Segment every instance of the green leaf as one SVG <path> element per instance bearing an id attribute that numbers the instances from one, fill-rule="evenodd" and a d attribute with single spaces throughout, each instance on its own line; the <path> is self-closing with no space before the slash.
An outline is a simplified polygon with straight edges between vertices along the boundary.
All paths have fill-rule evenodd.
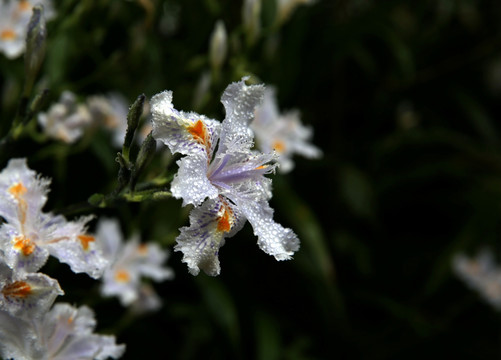
<path id="1" fill-rule="evenodd" d="M 199 285 L 205 303 L 211 315 L 214 320 L 228 336 L 235 349 L 238 349 L 240 342 L 240 331 L 238 317 L 235 304 L 232 296 L 220 280 L 205 276 L 200 276 L 196 278 Z"/>
<path id="2" fill-rule="evenodd" d="M 373 215 L 374 211 L 374 197 L 372 185 L 366 175 L 361 171 L 352 166 L 346 166 L 341 169 L 339 178 L 341 195 L 344 199 L 346 203 L 355 214 L 362 217 L 369 217 Z"/>
<path id="3" fill-rule="evenodd" d="M 280 356 L 282 352 L 280 334 L 280 328 L 272 316 L 258 311 L 255 317 L 255 326 L 256 348 L 256 359 L 261 360 L 276 360 L 281 358 Z"/>

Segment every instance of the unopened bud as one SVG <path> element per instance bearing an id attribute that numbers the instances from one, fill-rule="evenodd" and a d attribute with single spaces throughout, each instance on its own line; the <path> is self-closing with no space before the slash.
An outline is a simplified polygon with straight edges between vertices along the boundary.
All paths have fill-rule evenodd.
<path id="1" fill-rule="evenodd" d="M 220 19 L 216 24 L 214 29 L 211 35 L 210 42 L 209 57 L 212 68 L 216 70 L 220 69 L 226 58 L 228 45 L 227 42 L 227 33 L 223 22 Z"/>
<path id="2" fill-rule="evenodd" d="M 33 7 L 33 12 L 28 27 L 26 41 L 25 64 L 26 81 L 25 86 L 25 96 L 29 96 L 33 85 L 37 75 L 45 56 L 47 33 L 45 19 L 43 15 L 43 6 L 39 4 Z"/>
<path id="3" fill-rule="evenodd" d="M 118 173 L 117 179 L 118 181 L 118 185 L 114 192 L 116 194 L 120 193 L 125 187 L 129 182 L 130 178 L 130 171 L 128 167 L 128 165 L 125 161 L 121 153 L 117 153 L 117 157 L 116 157 L 115 161 L 119 163 L 120 167 Z"/>
<path id="4" fill-rule="evenodd" d="M 210 72 L 205 72 L 201 74 L 201 75 L 198 81 L 194 92 L 193 101 L 193 109 L 197 110 L 201 109 L 207 102 L 210 98 L 210 92 L 209 92 L 211 85 L 211 76 Z"/>
<path id="5" fill-rule="evenodd" d="M 134 190 L 137 180 L 140 174 L 147 165 L 150 162 L 154 155 L 156 150 L 156 141 L 153 137 L 151 131 L 143 142 L 139 151 L 135 165 L 132 171 L 130 182 L 130 186 L 131 190 Z"/>
<path id="6" fill-rule="evenodd" d="M 277 0 L 277 7 L 276 24 L 279 26 L 283 25 L 291 16 L 293 12 L 300 4 L 309 5 L 313 4 L 316 0 Z"/>
<path id="7" fill-rule="evenodd" d="M 252 46 L 260 34 L 261 28 L 261 24 L 260 20 L 261 12 L 261 0 L 245 0 L 242 9 L 242 16 L 243 26 L 246 32 L 248 44 Z"/>
<path id="8" fill-rule="evenodd" d="M 122 155 L 128 164 L 129 160 L 130 147 L 134 137 L 135 132 L 138 126 L 139 121 L 142 114 L 143 110 L 144 103 L 146 98 L 144 94 L 140 94 L 129 110 L 127 117 L 127 128 L 125 136 L 122 151 Z"/>

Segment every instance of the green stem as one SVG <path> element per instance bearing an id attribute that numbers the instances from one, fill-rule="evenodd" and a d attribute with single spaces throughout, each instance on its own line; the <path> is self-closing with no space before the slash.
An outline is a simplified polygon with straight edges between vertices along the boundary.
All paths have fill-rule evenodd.
<path id="1" fill-rule="evenodd" d="M 169 191 L 157 189 L 152 189 L 136 192 L 128 192 L 116 194 L 111 194 L 106 196 L 101 194 L 95 194 L 90 197 L 88 201 L 91 206 L 101 208 L 113 207 L 118 201 L 136 202 L 151 201 L 156 201 L 166 199 L 172 197 L 172 195 Z"/>

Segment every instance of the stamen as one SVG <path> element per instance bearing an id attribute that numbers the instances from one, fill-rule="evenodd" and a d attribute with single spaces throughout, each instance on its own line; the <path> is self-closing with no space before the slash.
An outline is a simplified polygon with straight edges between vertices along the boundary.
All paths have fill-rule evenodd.
<path id="1" fill-rule="evenodd" d="M 84 250 L 87 251 L 89 248 L 89 243 L 95 241 L 95 237 L 88 235 L 79 235 L 77 236 L 81 243 Z"/>
<path id="2" fill-rule="evenodd" d="M 230 158 L 230 155 L 226 154 L 223 158 L 224 159 L 220 160 L 216 165 L 215 163 L 216 161 L 213 162 L 210 167 L 211 169 L 215 167 L 217 164 L 217 168 L 214 170 L 209 170 L 208 174 L 207 174 L 209 178 L 212 178 L 217 176 L 221 170 L 225 167 L 228 162 Z"/>
<path id="3" fill-rule="evenodd" d="M 2 290 L 2 294 L 6 297 L 26 298 L 30 295 L 32 291 L 31 286 L 27 283 L 23 281 L 16 281 L 12 283 L 5 286 Z"/>

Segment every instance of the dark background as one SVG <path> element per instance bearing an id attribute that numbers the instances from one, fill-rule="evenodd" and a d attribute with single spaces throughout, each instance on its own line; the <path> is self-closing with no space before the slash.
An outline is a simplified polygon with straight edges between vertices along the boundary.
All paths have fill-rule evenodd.
<path id="1" fill-rule="evenodd" d="M 179 253 L 173 253 L 167 264 L 175 270 L 176 278 L 154 286 L 164 299 L 164 308 L 153 314 L 131 319 L 115 299 L 100 299 L 94 280 L 70 273 L 65 266 L 51 261 L 44 270 L 59 280 L 67 295 L 58 300 L 94 306 L 100 331 L 113 333 L 128 346 L 124 358 L 221 359 L 419 359 L 430 356 L 460 359 L 498 359 L 501 350 L 499 314 L 451 273 L 451 258 L 460 251 L 471 255 L 486 246 L 499 253 L 501 186 L 501 153 L 498 116 L 501 91 L 501 2 L 464 0 L 400 1 L 326 0 L 298 8 L 282 27 L 273 29 L 274 1 L 263 1 L 261 35 L 253 46 L 246 43 L 241 21 L 241 2 L 208 0 L 158 1 L 100 1 L 65 1 L 55 5 L 59 16 L 49 23 L 48 51 L 38 84 L 51 89 L 51 102 L 56 101 L 63 90 L 69 89 L 81 97 L 118 90 L 132 103 L 141 92 L 149 97 L 165 89 L 173 90 L 175 108 L 225 118 L 219 98 L 226 85 L 250 73 L 253 81 L 276 85 L 281 110 L 299 108 L 304 123 L 315 128 L 314 143 L 324 151 L 323 159 L 312 160 L 296 157 L 296 167 L 290 174 L 273 176 L 275 220 L 299 234 L 302 247 L 291 262 L 277 262 L 258 248 L 250 225 L 226 243 L 220 254 L 222 273 L 216 278 L 189 275 Z M 26 136 L 9 148 L 9 157 L 28 157 L 30 166 L 53 179 L 51 196 L 46 209 L 60 211 L 86 200 L 91 194 L 111 192 L 116 182 L 115 150 L 108 145 L 109 134 L 98 132 L 89 142 L 71 147 L 55 142 L 38 143 Z M 177 199 L 158 203 L 121 204 L 109 209 L 92 209 L 92 214 L 120 217 L 126 235 L 138 229 L 144 239 L 172 248 L 180 226 L 187 225 L 187 211 Z M 229 34 L 230 50 L 219 80 L 213 82 L 202 107 L 193 109 L 193 93 L 201 74 L 209 69 L 207 54 L 210 35 L 216 21 L 222 18 Z M 23 74 L 23 61 L 0 58 L 0 68 L 4 86 L 2 124 L 14 114 Z M 149 167 L 151 175 L 159 172 L 156 158 Z"/>

